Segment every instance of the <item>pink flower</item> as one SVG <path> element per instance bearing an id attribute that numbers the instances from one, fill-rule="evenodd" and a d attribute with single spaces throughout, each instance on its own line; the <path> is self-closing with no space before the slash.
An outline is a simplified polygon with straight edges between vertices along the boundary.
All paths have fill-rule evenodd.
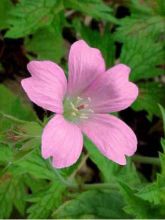
<path id="1" fill-rule="evenodd" d="M 137 97 L 138 93 L 138 89 L 136 85 L 129 81 L 130 68 L 123 64 L 116 65 L 106 71 L 103 58 L 99 50 L 88 46 L 82 39 L 72 44 L 69 55 L 69 71 L 68 82 L 62 69 L 56 64 L 50 61 L 31 61 L 27 67 L 32 76 L 22 80 L 22 85 L 29 98 L 36 104 L 52 112 L 56 113 L 43 130 L 42 139 L 42 156 L 45 158 L 53 157 L 52 162 L 54 167 L 59 168 L 67 167 L 75 163 L 78 159 L 81 153 L 83 145 L 83 137 L 82 132 L 90 138 L 104 156 L 117 163 L 122 165 L 126 165 L 126 160 L 125 155 L 130 156 L 135 153 L 137 146 L 137 140 L 135 134 L 126 124 L 116 117 L 107 113 L 123 110 L 130 106 Z"/>

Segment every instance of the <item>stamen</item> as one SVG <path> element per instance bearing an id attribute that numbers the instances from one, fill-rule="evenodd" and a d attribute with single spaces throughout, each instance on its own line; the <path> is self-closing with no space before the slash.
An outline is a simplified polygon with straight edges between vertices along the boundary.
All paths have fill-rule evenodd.
<path id="1" fill-rule="evenodd" d="M 89 102 L 91 102 L 91 98 L 89 97 L 87 98 Z"/>
<path id="2" fill-rule="evenodd" d="M 94 113 L 95 112 L 91 109 L 88 109 L 88 112 Z"/>
<path id="3" fill-rule="evenodd" d="M 88 117 L 84 115 L 80 115 L 80 118 L 83 119 L 88 119 Z"/>
<path id="4" fill-rule="evenodd" d="M 78 112 L 78 109 L 76 108 L 72 102 L 70 102 L 70 104 L 74 111 Z"/>
<path id="5" fill-rule="evenodd" d="M 82 101 L 84 99 L 78 96 L 77 99 L 78 101 Z"/>
<path id="6" fill-rule="evenodd" d="M 72 112 L 71 115 L 73 116 L 77 116 L 75 112 Z"/>
<path id="7" fill-rule="evenodd" d="M 83 98 L 79 97 L 77 97 L 75 104 L 77 106 L 83 104 L 83 100 L 84 102 Z"/>

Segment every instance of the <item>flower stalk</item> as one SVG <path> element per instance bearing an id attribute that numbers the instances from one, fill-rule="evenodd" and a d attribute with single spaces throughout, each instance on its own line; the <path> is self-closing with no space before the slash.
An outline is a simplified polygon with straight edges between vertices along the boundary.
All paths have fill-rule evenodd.
<path id="1" fill-rule="evenodd" d="M 144 156 L 138 155 L 136 155 L 132 157 L 132 159 L 135 163 L 136 162 L 144 164 L 149 164 L 157 166 L 160 166 L 160 162 L 159 158 L 153 157 Z"/>

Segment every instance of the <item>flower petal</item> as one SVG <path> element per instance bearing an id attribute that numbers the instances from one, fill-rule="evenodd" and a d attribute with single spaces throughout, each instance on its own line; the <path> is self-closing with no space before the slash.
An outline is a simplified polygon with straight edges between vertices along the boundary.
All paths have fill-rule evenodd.
<path id="1" fill-rule="evenodd" d="M 134 102 L 138 95 L 138 90 L 137 86 L 133 83 L 129 82 L 129 78 L 130 68 L 127 66 L 123 64 L 119 64 L 111 68 L 97 78 L 93 84 L 84 92 L 83 96 L 88 97 L 90 97 L 92 101 L 91 106 L 93 110 L 97 113 L 103 113 L 114 112 L 122 110 L 128 107 Z"/>
<path id="2" fill-rule="evenodd" d="M 122 121 L 116 117 L 111 115 L 105 114 L 95 114 L 90 120 L 86 121 L 79 125 L 82 130 L 93 142 L 96 145 L 103 155 L 119 164 L 123 165 L 127 164 L 126 163 L 125 155 L 130 156 L 134 154 L 137 148 L 137 140 L 135 135 L 131 128 L 129 127 Z"/>
<path id="3" fill-rule="evenodd" d="M 22 86 L 25 91 L 30 99 L 32 101 L 39 106 L 44 108 L 53 112 L 62 113 L 63 109 L 62 103 L 63 99 L 64 96 L 66 92 L 67 84 L 66 78 L 62 69 L 56 64 L 50 61 L 31 61 L 28 65 L 27 67 L 32 76 L 21 81 Z"/>
<path id="4" fill-rule="evenodd" d="M 78 95 L 85 89 L 95 80 L 97 76 L 104 72 L 105 72 L 105 63 L 100 51 L 98 49 L 89 47 L 83 40 L 78 40 L 80 41 L 75 42 L 71 47 L 69 55 L 69 69 L 68 90 L 69 96 Z"/>
<path id="5" fill-rule="evenodd" d="M 57 115 L 52 118 L 48 123 L 44 129 L 42 136 L 42 155 L 45 159 L 49 157 L 53 157 L 53 166 L 57 168 L 62 168 L 67 167 L 75 163 L 78 159 L 81 153 L 83 145 L 83 138 L 82 134 L 80 130 L 76 125 L 65 120 L 62 115 Z"/>

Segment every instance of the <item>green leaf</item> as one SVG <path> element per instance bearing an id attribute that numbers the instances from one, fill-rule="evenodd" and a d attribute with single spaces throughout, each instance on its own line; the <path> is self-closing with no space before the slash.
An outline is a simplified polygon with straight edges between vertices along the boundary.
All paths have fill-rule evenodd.
<path id="1" fill-rule="evenodd" d="M 70 8 L 81 12 L 89 15 L 92 16 L 92 17 L 100 20 L 101 19 L 115 23 L 118 23 L 118 21 L 112 14 L 112 8 L 108 7 L 102 0 L 82 0 L 84 1 L 78 0 L 68 0 L 63 2 L 66 8 Z"/>
<path id="2" fill-rule="evenodd" d="M 163 68 L 159 67 L 163 64 L 164 56 L 164 50 L 161 42 L 156 42 L 156 43 L 150 38 L 141 38 L 135 37 L 137 38 L 132 38 L 124 43 L 120 57 L 120 61 L 125 64 L 126 64 L 131 67 L 131 71 L 130 78 L 131 80 L 136 81 L 142 79 L 146 79 L 160 75 L 164 73 Z"/>
<path id="3" fill-rule="evenodd" d="M 39 121 L 35 113 L 30 105 L 23 103 L 23 102 L 20 98 L 15 95 L 6 87 L 2 85 L 0 85 L 0 141 L 6 141 L 10 142 L 15 143 L 22 138 L 25 138 L 23 134 L 23 131 L 20 131 L 21 127 L 23 130 L 23 124 L 30 124 L 30 122 L 26 122 L 27 120 L 34 121 Z M 36 122 L 33 122 L 33 126 L 31 126 L 30 130 L 31 130 L 35 123 Z M 28 135 L 30 134 L 26 134 L 26 136 Z M 20 135 L 21 132 L 21 137 Z"/>
<path id="4" fill-rule="evenodd" d="M 44 188 L 47 189 L 48 185 L 48 184 L 47 180 L 39 179 L 36 178 L 31 176 L 32 175 L 26 174 L 25 173 L 23 180 L 25 184 L 30 190 L 32 194 L 36 193 L 44 189 Z"/>
<path id="5" fill-rule="evenodd" d="M 62 196 L 65 190 L 65 186 L 61 184 L 61 183 L 57 181 L 58 182 L 54 182 L 46 188 L 43 189 L 43 190 L 28 197 L 27 201 L 34 203 L 28 208 L 27 212 L 29 213 L 28 218 L 33 219 L 43 219 L 50 218 L 53 211 L 56 208 L 61 204 Z"/>
<path id="6" fill-rule="evenodd" d="M 60 22 L 59 17 L 56 16 L 55 22 L 51 25 L 43 28 L 40 28 L 37 32 L 36 31 L 32 37 L 26 39 L 25 44 L 26 49 L 28 52 L 32 52 L 38 56 L 36 57 L 40 60 L 46 59 L 56 61 L 58 64 L 63 56 L 64 56 L 65 50 L 63 39 L 61 34 L 62 32 L 62 28 Z"/>
<path id="7" fill-rule="evenodd" d="M 152 120 L 152 116 L 155 115 L 160 117 L 160 111 L 158 105 L 159 103 L 163 105 L 165 105 L 165 87 L 161 84 L 154 82 L 147 82 L 145 83 L 139 83 L 139 95 L 137 99 L 132 106 L 133 109 L 137 111 L 146 110 L 148 113 L 148 118 Z"/>
<path id="8" fill-rule="evenodd" d="M 117 39 L 122 42 L 125 42 L 132 39 L 132 38 L 141 37 L 139 38 L 144 39 L 147 37 L 151 39 L 152 38 L 156 39 L 161 36 L 162 33 L 164 33 L 164 25 L 165 19 L 163 11 L 164 3 L 162 3 L 162 0 L 154 1 L 143 1 L 143 3 L 139 0 L 130 0 L 128 4 L 129 4 L 129 8 L 132 16 L 128 16 L 120 20 L 120 25 L 117 29 L 116 34 L 115 32 L 116 39 Z"/>
<path id="9" fill-rule="evenodd" d="M 163 138 L 161 138 L 161 145 L 163 149 L 164 154 L 165 152 L 165 139 Z"/>
<path id="10" fill-rule="evenodd" d="M 5 37 L 12 38 L 16 38 L 23 37 L 32 33 L 40 28 L 48 25 L 52 22 L 54 13 L 55 13 L 53 10 L 55 6 L 57 1 L 55 0 L 42 0 L 38 1 L 28 0 L 20 0 L 16 5 L 11 12 L 11 15 L 9 20 L 10 26 L 10 28 L 5 35 Z"/>
<path id="11" fill-rule="evenodd" d="M 156 218 L 162 217 L 160 212 L 159 207 L 153 205 L 153 204 L 143 200 L 136 195 L 137 192 L 129 187 L 129 186 L 122 182 L 120 182 L 121 187 L 121 191 L 123 195 L 125 200 L 126 206 L 124 209 L 128 214 L 132 215 L 136 218 L 142 219 L 145 218 L 145 219 Z"/>
<path id="12" fill-rule="evenodd" d="M 12 174 L 6 173 L 4 176 L 0 177 L 0 218 L 9 218 L 13 209 L 13 206 L 18 210 L 21 215 L 23 215 L 25 210 L 25 197 L 26 193 L 25 192 L 25 188 L 21 178 L 17 177 L 13 177 Z"/>
<path id="13" fill-rule="evenodd" d="M 150 202 L 156 205 L 158 205 L 160 202 L 159 189 L 157 183 L 153 182 L 155 183 L 148 184 L 145 186 L 140 190 L 138 191 L 140 192 L 136 193 L 136 196 L 140 197 L 142 199 Z"/>
<path id="14" fill-rule="evenodd" d="M 56 173 L 49 163 L 48 161 L 44 160 L 41 156 L 38 148 L 31 151 L 27 154 L 14 162 L 14 164 L 17 168 L 17 170 L 14 166 L 12 170 L 14 173 L 14 169 L 17 173 L 22 174 L 29 174 L 37 178 L 42 179 L 54 180 L 58 179 Z"/>
<path id="15" fill-rule="evenodd" d="M 159 0 L 153 1 L 147 0 L 143 2 L 142 2 L 139 0 L 130 0 L 129 4 L 128 4 L 130 9 L 133 14 L 138 16 L 139 14 L 145 16 L 145 15 L 149 16 L 158 15 L 165 15 L 165 13 L 163 13 L 165 8 L 165 5 L 164 0 Z"/>
<path id="16" fill-rule="evenodd" d="M 165 207 L 165 173 L 160 173 L 162 174 L 158 174 L 157 177 L 157 184 L 159 192 L 160 204 L 161 205 Z M 163 213 L 164 213 L 165 216 L 165 208 Z"/>
<path id="17" fill-rule="evenodd" d="M 120 21 L 120 25 L 115 33 L 115 39 L 121 42 L 125 42 L 137 37 L 143 39 L 144 41 L 145 37 L 150 36 L 149 38 L 157 38 L 161 35 L 160 34 L 164 32 L 164 19 L 163 17 L 158 15 L 154 16 L 142 16 L 136 15 L 138 16 L 132 16 L 124 18 Z"/>
<path id="18" fill-rule="evenodd" d="M 150 5 L 150 1 L 147 0 L 142 3 L 141 2 L 140 0 L 130 0 L 128 4 L 129 8 L 134 15 L 136 15 L 140 14 L 142 16 L 148 15 L 148 16 L 152 14 L 155 11 L 153 10 L 154 8 L 152 4 L 152 2 Z"/>
<path id="19" fill-rule="evenodd" d="M 122 179 L 122 180 L 127 182 L 131 184 L 129 185 L 135 185 L 140 184 L 140 180 L 138 175 L 136 169 L 132 163 L 128 161 L 127 165 L 123 167 L 120 166 L 116 164 L 102 155 L 98 150 L 94 144 L 86 137 L 84 137 L 84 142 L 89 154 L 90 159 L 95 163 L 101 172 L 102 175 L 105 182 L 113 182 L 116 184 L 117 179 Z"/>
<path id="20" fill-rule="evenodd" d="M 163 121 L 163 125 L 164 135 L 165 137 L 165 108 L 164 110 L 163 106 L 159 105 L 159 106 L 161 113 Z M 161 138 L 161 144 L 164 154 L 165 152 L 165 139 L 163 138 Z M 160 158 L 161 158 L 161 157 L 160 156 Z M 164 162 L 165 164 L 165 161 Z M 163 163 L 162 164 L 163 166 Z M 165 168 L 164 169 L 165 171 Z"/>
<path id="21" fill-rule="evenodd" d="M 35 122 L 25 122 L 24 124 L 20 125 L 20 128 L 19 128 L 23 135 L 24 133 L 27 137 L 32 138 L 39 138 L 40 140 L 42 132 L 43 129 L 39 123 Z"/>
<path id="22" fill-rule="evenodd" d="M 149 201 L 151 204 L 164 206 L 165 208 L 165 175 L 163 174 L 158 174 L 157 176 L 157 180 L 153 183 L 148 184 L 140 190 L 139 191 L 136 195 L 144 200 Z"/>
<path id="23" fill-rule="evenodd" d="M 123 207 L 123 201 L 121 195 L 117 192 L 105 191 L 101 190 L 99 191 L 93 190 L 91 191 L 83 192 L 75 199 L 67 202 L 62 206 L 54 212 L 53 217 L 56 218 L 69 218 L 80 219 L 78 218 L 91 219 L 95 218 L 98 219 L 104 219 L 109 218 L 107 219 L 124 218 L 128 218 L 128 215 L 125 214 L 122 209 Z"/>
<path id="24" fill-rule="evenodd" d="M 7 21 L 9 13 L 9 12 L 12 8 L 12 2 L 9 0 L 1 0 L 0 3 L 0 29 L 4 29 L 8 28 L 9 25 L 8 25 Z"/>
<path id="25" fill-rule="evenodd" d="M 13 135 L 10 131 L 10 135 L 11 135 L 16 139 L 17 147 L 14 152 L 14 160 L 18 160 L 25 157 L 27 154 L 31 153 L 32 150 L 34 150 L 40 146 L 40 142 L 42 130 L 42 128 L 38 123 L 34 122 L 27 122 L 25 123 L 20 125 L 16 127 L 16 129 L 13 128 Z M 14 142 L 12 138 L 11 139 L 11 145 Z M 18 138 L 18 142 L 17 140 Z M 10 141 L 9 139 L 8 141 Z M 19 142 L 19 146 L 18 144 Z"/>
<path id="26" fill-rule="evenodd" d="M 8 162 L 12 161 L 13 156 L 13 152 L 12 148 L 11 148 L 7 145 L 0 143 L 0 164 L 8 163 Z"/>
<path id="27" fill-rule="evenodd" d="M 18 98 L 20 97 L 15 96 L 8 88 L 3 85 L 0 85 L 0 117 L 1 119 L 7 115 L 13 116 L 19 119 L 26 120 L 36 120 L 36 116 L 34 112 L 31 107 L 27 104 L 25 104 Z M 12 120 L 12 117 L 11 118 Z M 14 118 L 13 119 L 14 121 Z"/>
<path id="28" fill-rule="evenodd" d="M 159 106 L 161 113 L 163 121 L 163 124 L 164 134 L 165 136 L 165 108 L 164 110 L 163 106 L 159 105 Z"/>
<path id="29" fill-rule="evenodd" d="M 165 178 L 165 153 L 159 153 L 159 156 L 161 164 L 161 173 Z"/>
<path id="30" fill-rule="evenodd" d="M 158 4 L 156 9 L 160 15 L 165 15 L 165 1 L 163 0 L 157 0 L 157 2 Z"/>

